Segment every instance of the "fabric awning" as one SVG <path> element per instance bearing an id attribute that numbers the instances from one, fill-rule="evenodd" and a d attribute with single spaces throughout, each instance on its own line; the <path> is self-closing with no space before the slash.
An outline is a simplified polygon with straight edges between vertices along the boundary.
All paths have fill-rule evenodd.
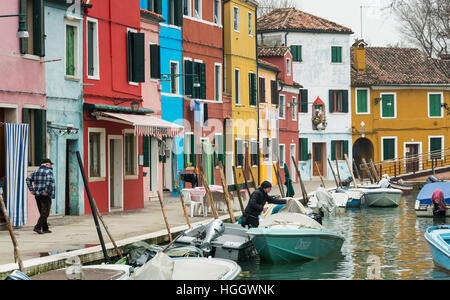
<path id="1" fill-rule="evenodd" d="M 184 129 L 182 126 L 169 122 L 153 116 L 145 115 L 136 115 L 115 113 L 105 112 L 100 112 L 96 118 L 111 121 L 118 121 L 126 124 L 133 125 L 135 129 L 135 134 L 138 136 L 149 136 L 161 138 L 167 137 L 171 137 L 182 136 Z"/>

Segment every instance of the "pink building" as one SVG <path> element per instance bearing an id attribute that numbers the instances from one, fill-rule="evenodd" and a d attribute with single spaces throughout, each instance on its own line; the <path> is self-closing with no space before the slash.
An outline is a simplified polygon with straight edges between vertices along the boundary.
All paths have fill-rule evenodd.
<path id="1" fill-rule="evenodd" d="M 0 11 L 2 15 L 10 15 L 25 14 L 24 24 L 29 35 L 29 38 L 18 38 L 19 22 L 22 18 L 17 16 L 0 18 L 0 31 L 2 35 L 2 41 L 0 45 L 0 157 L 0 177 L 5 184 L 6 178 L 6 168 L 8 163 L 6 159 L 6 136 L 5 123 L 29 123 L 29 146 L 28 173 L 32 172 L 39 166 L 42 159 L 48 155 L 46 127 L 46 93 L 44 56 L 45 56 L 44 29 L 44 1 L 28 1 L 10 0 L 8 1 L 0 1 Z M 25 226 L 34 225 L 39 215 L 34 197 L 30 194 L 24 196 L 28 212 Z M 21 3 L 27 4 L 21 7 Z"/>

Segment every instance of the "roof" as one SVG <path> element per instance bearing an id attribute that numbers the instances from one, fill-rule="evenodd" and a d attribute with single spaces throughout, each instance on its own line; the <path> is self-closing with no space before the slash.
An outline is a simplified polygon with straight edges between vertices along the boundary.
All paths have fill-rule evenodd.
<path id="1" fill-rule="evenodd" d="M 259 59 L 258 60 L 258 67 L 259 67 L 263 68 L 268 69 L 275 72 L 280 72 L 279 67 L 275 65 L 263 60 Z"/>
<path id="2" fill-rule="evenodd" d="M 163 21 L 163 16 L 152 11 L 147 10 L 143 9 L 140 9 L 140 11 L 141 17 L 146 18 L 150 20 L 153 20 L 159 22 Z"/>
<path id="3" fill-rule="evenodd" d="M 259 46 L 258 49 L 258 57 L 284 57 L 289 50 L 289 47 L 284 46 L 274 47 Z"/>
<path id="4" fill-rule="evenodd" d="M 366 47 L 366 69 L 363 71 L 358 71 L 354 68 L 353 57 L 353 46 L 351 49 L 351 60 L 352 62 L 351 75 L 352 86 L 383 85 L 420 84 L 449 84 L 449 77 L 436 66 L 433 59 L 427 58 L 419 49 L 411 48 L 396 48 L 374 47 Z"/>
<path id="5" fill-rule="evenodd" d="M 293 8 L 280 8 L 274 10 L 267 14 L 257 19 L 258 31 L 259 32 L 288 31 L 303 32 L 314 32 L 351 34 L 353 33 L 351 29 L 333 22 Z"/>

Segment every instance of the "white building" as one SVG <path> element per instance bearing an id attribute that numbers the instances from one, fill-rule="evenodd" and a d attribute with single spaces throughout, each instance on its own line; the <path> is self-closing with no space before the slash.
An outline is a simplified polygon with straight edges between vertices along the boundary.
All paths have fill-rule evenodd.
<path id="1" fill-rule="evenodd" d="M 274 11 L 258 19 L 258 41 L 260 45 L 275 46 L 290 46 L 293 57 L 293 67 L 294 81 L 300 83 L 305 88 L 300 92 L 299 117 L 299 168 L 304 180 L 310 180 L 321 175 L 328 179 L 333 181 L 333 175 L 328 162 L 329 158 L 336 174 L 336 159 L 339 166 L 339 174 L 342 180 L 347 179 L 350 175 L 345 159 L 344 154 L 352 159 L 352 132 L 350 96 L 351 86 L 350 37 L 352 30 L 332 22 L 292 8 L 281 8 Z"/>

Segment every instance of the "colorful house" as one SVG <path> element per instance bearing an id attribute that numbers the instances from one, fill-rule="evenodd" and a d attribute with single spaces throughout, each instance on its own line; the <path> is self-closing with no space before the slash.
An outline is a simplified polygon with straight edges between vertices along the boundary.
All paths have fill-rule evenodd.
<path id="1" fill-rule="evenodd" d="M 46 58 L 49 62 L 45 64 L 46 70 L 47 109 L 46 115 L 50 157 L 53 163 L 56 187 L 56 198 L 53 203 L 52 212 L 56 214 L 69 215 L 84 215 L 84 192 L 82 179 L 75 152 L 79 151 L 83 156 L 83 103 L 82 99 L 83 87 L 83 18 L 81 9 L 70 10 L 71 5 L 59 0 L 46 0 L 45 5 L 45 12 Z"/>
<path id="2" fill-rule="evenodd" d="M 368 161 L 387 161 L 437 151 L 441 151 L 450 147 L 449 133 L 449 118 L 447 113 L 443 108 L 444 104 L 450 105 L 450 81 L 448 71 L 448 61 L 426 58 L 418 49 L 400 48 L 369 47 L 362 41 L 356 41 L 352 48 L 352 67 L 351 71 L 352 85 L 352 95 L 351 99 L 352 113 L 353 145 L 353 157 L 359 166 L 363 157 Z M 400 167 L 404 173 L 420 170 L 432 157 L 442 160 L 442 154 L 434 155 L 430 154 L 410 163 L 402 162 Z"/>
<path id="3" fill-rule="evenodd" d="M 301 97 L 300 90 L 303 86 L 293 81 L 293 58 L 289 48 L 281 46 L 279 47 L 260 47 L 258 52 L 259 58 L 278 67 L 280 71 L 277 78 L 278 82 L 278 116 L 279 122 L 278 134 L 280 174 L 283 181 L 285 177 L 284 164 L 286 163 L 290 172 L 290 176 L 296 183 L 297 177 L 295 165 L 298 165 L 298 157 L 304 155 L 303 147 L 299 146 L 299 126 L 298 122 L 299 118 L 298 114 Z M 294 156 L 294 162 L 292 159 Z"/>
<path id="4" fill-rule="evenodd" d="M 303 87 L 301 93 L 299 119 L 299 149 L 304 154 L 300 158 L 299 167 L 303 180 L 309 180 L 321 176 L 333 181 L 333 176 L 328 163 L 329 158 L 334 166 L 337 159 L 341 177 L 347 178 L 350 174 L 344 158 L 344 153 L 351 157 L 351 149 L 350 145 L 352 140 L 351 121 L 351 114 L 349 102 L 350 82 L 350 54 L 347 50 L 350 45 L 350 37 L 352 30 L 325 19 L 300 11 L 294 8 L 281 8 L 274 11 L 258 19 L 258 41 L 260 45 L 269 46 L 285 46 L 290 47 L 293 63 L 293 81 L 302 83 Z"/>
<path id="5" fill-rule="evenodd" d="M 44 8 L 44 1 L 26 1 L 12 0 L 0 2 L 0 10 L 2 15 L 17 15 L 9 17 L 0 17 L 0 30 L 2 34 L 2 43 L 0 43 L 0 72 L 2 76 L 0 83 L 0 179 L 3 183 L 4 198 L 10 207 L 17 204 L 23 204 L 22 215 L 19 221 L 9 216 L 15 226 L 34 225 L 39 215 L 34 197 L 27 190 L 23 184 L 28 173 L 32 172 L 39 166 L 42 159 L 48 155 L 48 141 L 46 131 L 46 77 L 44 59 L 45 55 Z M 23 163 L 27 156 L 23 156 L 21 160 L 14 161 L 7 157 L 7 146 L 11 146 L 12 152 L 27 151 L 21 147 L 26 143 L 15 143 L 7 136 L 7 124 L 28 123 L 28 144 L 27 161 L 16 177 L 7 172 L 7 166 L 19 171 L 17 163 Z M 29 37 L 25 37 L 24 32 L 27 32 Z M 21 13 L 25 17 L 18 17 Z M 20 192 L 20 196 L 15 192 Z"/>
<path id="6" fill-rule="evenodd" d="M 183 41 L 183 60 L 184 94 L 183 116 L 186 122 L 184 143 L 184 173 L 193 173 L 201 162 L 208 184 L 221 184 L 219 169 L 215 167 L 220 159 L 225 166 L 225 138 L 224 134 L 225 120 L 231 117 L 231 103 L 223 100 L 223 41 L 222 0 L 206 1 L 199 1 L 187 0 L 185 4 L 182 33 Z"/>
<path id="7" fill-rule="evenodd" d="M 258 151 L 258 124 L 257 77 L 258 79 L 256 40 L 256 13 L 258 2 L 251 0 L 246 1 L 236 0 L 224 1 L 224 58 L 225 90 L 227 94 L 231 95 L 232 103 L 232 116 L 229 127 L 232 131 L 231 140 L 235 143 L 227 143 L 227 147 L 234 147 L 226 149 L 227 178 L 232 178 L 231 166 L 235 166 L 237 170 L 237 182 L 241 183 L 244 179 L 244 170 L 246 178 L 250 180 L 250 169 L 255 177 L 259 176 L 258 167 L 250 163 L 251 155 L 259 156 L 253 152 Z M 254 181 L 260 181 L 256 177 Z"/>

